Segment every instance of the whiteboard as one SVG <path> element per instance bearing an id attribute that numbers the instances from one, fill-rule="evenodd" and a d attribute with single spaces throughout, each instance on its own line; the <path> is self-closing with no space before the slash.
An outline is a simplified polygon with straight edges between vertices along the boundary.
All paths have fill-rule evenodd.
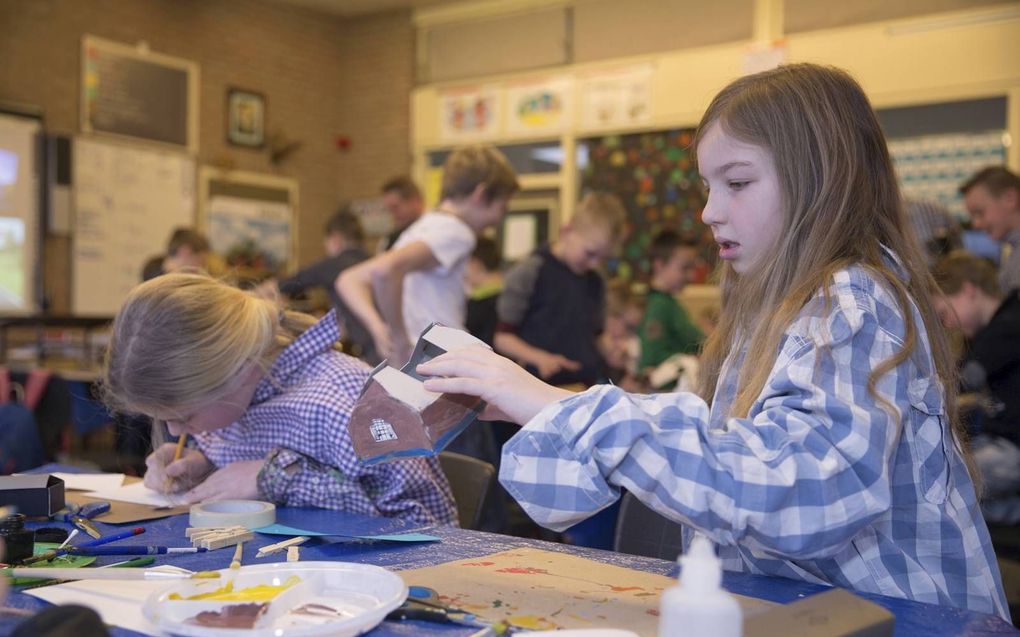
<path id="1" fill-rule="evenodd" d="M 37 136 L 41 129 L 39 119 L 0 114 L 0 314 L 28 314 L 37 310 L 36 296 L 39 207 L 38 197 L 39 187 L 36 156 Z"/>
<path id="2" fill-rule="evenodd" d="M 77 138 L 74 145 L 74 189 L 75 215 L 72 255 L 72 313 L 81 316 L 108 316 L 116 313 L 129 291 L 140 282 L 141 269 L 148 258 L 165 252 L 167 240 L 175 226 L 193 226 L 195 202 L 195 162 L 184 153 Z"/>

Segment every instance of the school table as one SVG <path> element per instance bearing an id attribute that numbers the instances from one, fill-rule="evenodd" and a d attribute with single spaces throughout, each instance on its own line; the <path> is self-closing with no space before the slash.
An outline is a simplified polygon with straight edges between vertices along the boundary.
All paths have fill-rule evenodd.
<path id="1" fill-rule="evenodd" d="M 423 531 L 441 538 L 440 542 L 412 544 L 339 542 L 327 544 L 306 543 L 301 550 L 301 561 L 332 560 L 372 564 L 396 570 L 431 566 L 450 561 L 471 558 L 506 550 L 527 547 L 563 552 L 605 563 L 657 574 L 675 576 L 678 570 L 676 564 L 668 561 L 528 539 L 441 526 Z M 876 595 L 861 595 L 890 610 L 896 617 L 896 635 L 934 637 L 1020 634 L 1017 630 L 1000 618 L 984 614 Z M 726 573 L 723 584 L 732 593 L 776 602 L 785 603 L 826 590 L 826 587 L 782 578 Z M 184 533 L 188 525 L 188 515 L 177 516 L 127 525 L 97 524 L 104 534 L 135 526 L 144 526 L 147 531 L 136 539 L 151 545 L 188 546 Z M 410 635 L 466 637 L 477 629 L 415 621 L 393 622 L 387 621 L 365 635 L 372 637 L 392 637 Z M 183 568 L 201 570 L 226 568 L 233 553 L 232 547 L 208 553 L 169 557 L 156 555 L 158 564 L 166 561 Z M 338 511 L 281 509 L 285 523 L 295 526 L 294 521 L 305 519 L 335 522 L 335 528 L 344 529 L 347 515 Z M 245 543 L 243 564 L 285 561 L 286 552 L 255 560 L 255 554 L 260 547 L 281 541 L 287 537 L 256 534 L 254 541 Z M 7 600 L 7 606 L 39 611 L 48 604 L 24 593 L 12 593 Z M 0 635 L 7 635 L 19 619 L 3 615 L 0 619 Z M 138 636 L 136 632 L 113 627 L 110 633 L 116 637 Z M 100 565 L 128 558 L 101 557 L 95 564 Z"/>

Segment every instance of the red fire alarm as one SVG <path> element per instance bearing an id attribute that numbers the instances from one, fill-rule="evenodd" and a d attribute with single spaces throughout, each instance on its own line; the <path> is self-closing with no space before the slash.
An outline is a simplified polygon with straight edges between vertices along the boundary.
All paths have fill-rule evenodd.
<path id="1" fill-rule="evenodd" d="M 349 150 L 351 144 L 351 140 L 348 136 L 344 135 L 337 135 L 334 141 L 336 148 L 343 151 Z"/>

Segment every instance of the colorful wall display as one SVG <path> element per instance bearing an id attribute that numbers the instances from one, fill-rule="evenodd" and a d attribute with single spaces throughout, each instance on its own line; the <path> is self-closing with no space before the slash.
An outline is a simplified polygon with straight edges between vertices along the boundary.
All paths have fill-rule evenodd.
<path id="1" fill-rule="evenodd" d="M 889 140 L 889 148 L 904 197 L 939 202 L 959 219 L 965 221 L 968 217 L 958 190 L 960 185 L 976 172 L 990 165 L 1006 165 L 1005 132 L 1000 130 L 977 133 L 962 133 L 924 136 Z"/>
<path id="2" fill-rule="evenodd" d="M 600 129 L 626 127 L 650 122 L 652 115 L 652 83 L 654 70 L 652 64 L 644 64 L 596 71 L 578 76 L 578 89 L 580 105 L 580 126 L 585 129 Z"/>
<path id="3" fill-rule="evenodd" d="M 649 279 L 651 265 L 647 255 L 647 249 L 655 233 L 664 228 L 671 228 L 695 238 L 703 245 L 702 260 L 695 282 L 703 282 L 715 263 L 716 251 L 710 230 L 701 221 L 701 212 L 705 204 L 705 196 L 692 154 L 693 129 L 674 129 L 670 130 L 624 135 L 612 135 L 585 140 L 579 143 L 586 152 L 586 161 L 582 171 L 582 191 L 594 190 L 612 192 L 621 197 L 628 214 L 622 249 L 619 256 L 609 264 L 610 273 L 632 282 L 645 282 Z"/>
<path id="4" fill-rule="evenodd" d="M 506 132 L 512 135 L 525 135 L 541 133 L 558 133 L 568 128 L 572 120 L 573 110 L 573 80 L 567 76 L 547 79 L 528 81 L 506 85 L 504 89 L 507 107 Z"/>
<path id="5" fill-rule="evenodd" d="M 445 140 L 460 140 L 492 137 L 498 134 L 500 126 L 500 93 L 496 87 L 470 87 L 446 90 L 440 95 L 440 135 Z"/>

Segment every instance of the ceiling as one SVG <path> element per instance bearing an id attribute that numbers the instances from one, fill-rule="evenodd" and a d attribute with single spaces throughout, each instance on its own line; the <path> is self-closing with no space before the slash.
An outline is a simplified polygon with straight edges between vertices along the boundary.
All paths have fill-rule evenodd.
<path id="1" fill-rule="evenodd" d="M 466 0 L 273 0 L 273 1 L 345 17 L 357 16 L 399 9 L 414 9 L 468 1 Z"/>

